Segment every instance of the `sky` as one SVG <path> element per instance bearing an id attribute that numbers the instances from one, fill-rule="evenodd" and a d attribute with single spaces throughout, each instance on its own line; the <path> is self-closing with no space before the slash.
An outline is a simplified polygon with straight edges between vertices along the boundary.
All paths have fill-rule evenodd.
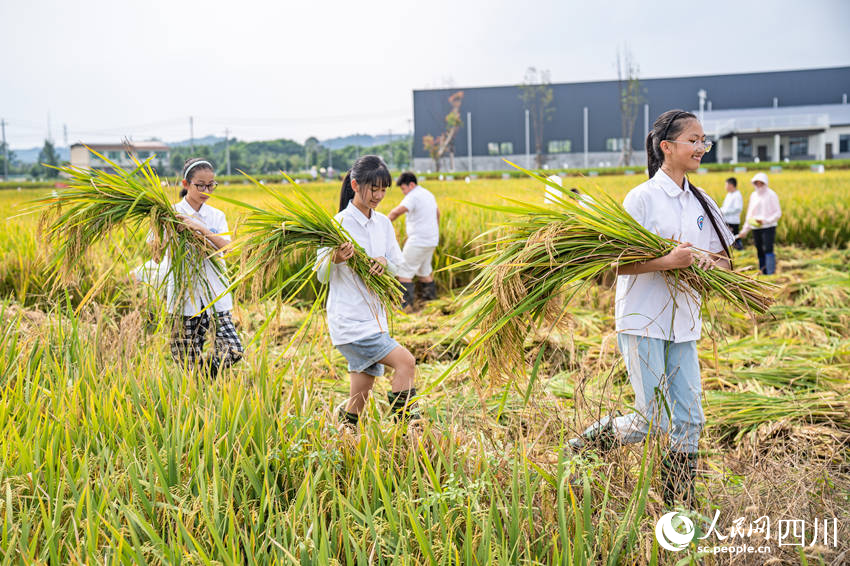
<path id="1" fill-rule="evenodd" d="M 7 121 L 6 136 L 11 149 L 40 146 L 50 130 L 57 145 L 64 145 L 63 126 L 67 127 L 68 143 L 158 138 L 168 141 L 189 139 L 191 115 L 195 137 L 229 134 L 243 140 L 287 138 L 302 141 L 311 135 L 321 139 L 357 133 L 408 133 L 414 89 L 519 84 L 529 66 L 550 70 L 552 83 L 616 79 L 616 51 L 628 45 L 643 78 L 850 66 L 850 2 L 839 0 L 800 0 L 686 2 L 681 0 L 509 1 L 498 0 L 362 1 L 156 0 L 129 2 L 110 0 L 0 0 L 0 117 Z"/>

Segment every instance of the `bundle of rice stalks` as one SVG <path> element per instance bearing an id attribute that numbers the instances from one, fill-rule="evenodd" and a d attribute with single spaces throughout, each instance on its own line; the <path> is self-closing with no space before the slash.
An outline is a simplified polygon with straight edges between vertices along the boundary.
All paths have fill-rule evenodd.
<path id="1" fill-rule="evenodd" d="M 751 391 L 732 392 L 720 391 L 706 391 L 705 411 L 707 422 L 721 431 L 721 437 L 731 436 L 737 441 L 746 433 L 755 429 L 766 422 L 791 421 L 819 424 L 828 424 L 845 432 L 850 431 L 850 406 L 844 396 L 834 391 L 822 391 L 792 394 L 788 392 L 773 395 Z"/>
<path id="2" fill-rule="evenodd" d="M 261 208 L 233 199 L 217 197 L 251 211 L 240 226 L 241 237 L 233 244 L 243 260 L 238 281 L 250 280 L 250 292 L 254 299 L 284 296 L 286 301 L 291 300 L 306 285 L 312 282 L 313 269 L 317 251 L 322 248 L 335 248 L 347 242 L 354 243 L 355 254 L 347 263 L 389 311 L 401 305 L 403 289 L 396 279 L 387 272 L 377 275 L 369 273 L 374 262 L 362 247 L 356 243 L 341 225 L 301 189 L 294 188 L 296 198 L 290 198 L 260 183 L 252 177 L 245 175 L 256 187 L 272 196 L 276 202 L 269 208 Z M 302 267 L 293 274 L 290 269 L 292 256 L 301 260 Z"/>
<path id="3" fill-rule="evenodd" d="M 480 332 L 467 348 L 465 356 L 475 351 L 497 376 L 523 367 L 523 342 L 533 326 L 541 324 L 548 328 L 558 323 L 571 299 L 604 273 L 617 266 L 643 262 L 664 256 L 680 243 L 654 234 L 636 222 L 620 204 L 600 191 L 592 191 L 592 197 L 568 195 L 558 199 L 554 207 L 525 203 L 509 199 L 511 206 L 481 206 L 512 217 L 498 228 L 499 235 L 485 252 L 466 261 L 484 267 L 464 292 L 471 311 L 458 325 L 456 335 L 462 339 L 479 328 Z M 695 264 L 687 268 L 662 272 L 672 292 L 692 292 L 703 298 L 713 296 L 722 298 L 734 307 L 749 313 L 765 313 L 771 304 L 775 286 L 727 269 L 702 270 Z M 557 185 L 534 173 L 518 167 L 536 180 L 558 189 Z"/>
<path id="4" fill-rule="evenodd" d="M 130 153 L 136 168 L 129 171 L 90 148 L 91 153 L 112 167 L 113 173 L 103 170 L 66 166 L 56 168 L 69 177 L 68 187 L 35 201 L 35 210 L 41 210 L 40 229 L 53 249 L 50 266 L 56 284 L 74 267 L 85 252 L 95 243 L 109 236 L 115 228 L 122 227 L 131 232 L 135 232 L 146 223 L 149 228 L 149 243 L 154 259 L 158 262 L 164 259 L 168 262 L 168 271 L 162 281 L 175 280 L 175 300 L 185 296 L 197 281 L 204 281 L 204 265 L 207 260 L 219 272 L 224 269 L 222 264 L 209 254 L 214 251 L 207 241 L 186 228 L 178 218 L 157 174 L 150 165 L 150 158 L 143 163 Z"/>

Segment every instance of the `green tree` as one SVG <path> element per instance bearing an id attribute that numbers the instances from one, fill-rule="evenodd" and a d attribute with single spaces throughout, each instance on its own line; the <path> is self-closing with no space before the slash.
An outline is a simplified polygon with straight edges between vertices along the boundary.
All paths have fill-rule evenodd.
<path id="1" fill-rule="evenodd" d="M 59 172 L 54 167 L 59 166 L 59 157 L 56 151 L 53 143 L 49 140 L 45 140 L 44 145 L 39 154 L 38 161 L 33 171 L 37 177 L 57 178 Z"/>
<path id="2" fill-rule="evenodd" d="M 550 74 L 548 70 L 538 70 L 534 67 L 529 67 L 526 72 L 524 83 L 519 85 L 520 93 L 520 98 L 529 112 L 531 120 L 531 126 L 535 149 L 537 168 L 542 168 L 545 157 L 543 149 L 545 123 L 551 120 L 555 110 L 552 106 L 553 98 L 553 91 L 550 85 Z"/>
<path id="3" fill-rule="evenodd" d="M 0 142 L 0 175 L 4 175 L 4 173 L 12 174 L 14 171 L 15 159 L 14 152 L 8 149 L 7 144 Z M 8 151 L 8 162 L 6 162 L 7 156 Z"/>

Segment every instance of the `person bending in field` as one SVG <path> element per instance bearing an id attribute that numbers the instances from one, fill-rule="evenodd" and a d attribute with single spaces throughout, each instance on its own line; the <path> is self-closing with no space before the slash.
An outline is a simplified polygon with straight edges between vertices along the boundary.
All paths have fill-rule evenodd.
<path id="1" fill-rule="evenodd" d="M 743 238 L 752 230 L 759 263 L 759 269 L 762 274 L 771 275 L 775 272 L 776 262 L 774 251 L 774 245 L 776 230 L 781 213 L 781 208 L 777 194 L 768 185 L 768 176 L 764 173 L 757 173 L 752 179 L 754 190 L 750 197 L 744 226 L 738 237 Z"/>
<path id="2" fill-rule="evenodd" d="M 418 277 L 423 287 L 423 299 L 427 301 L 436 299 L 436 286 L 433 276 L 432 258 L 439 241 L 439 224 L 440 212 L 433 194 L 418 184 L 416 176 L 410 172 L 403 172 L 396 181 L 404 195 L 402 202 L 387 215 L 392 223 L 401 215 L 407 215 L 406 224 L 407 237 L 403 250 L 404 261 L 400 267 L 397 276 L 404 288 L 404 297 L 402 307 L 406 310 L 412 309 L 414 297 L 414 289 L 413 276 Z"/>
<path id="3" fill-rule="evenodd" d="M 570 441 L 574 450 L 582 450 L 591 447 L 605 451 L 621 444 L 639 442 L 649 433 L 669 433 L 669 447 L 662 464 L 663 500 L 670 507 L 677 501 L 694 504 L 694 485 L 698 456 L 698 443 L 704 422 L 701 400 L 701 381 L 697 345 L 701 333 L 700 298 L 693 291 L 672 289 L 661 272 L 686 268 L 696 263 L 702 268 L 731 267 L 729 246 L 734 240 L 716 204 L 705 192 L 689 183 L 687 173 L 697 169 L 703 156 L 711 147 L 700 123 L 692 113 L 671 109 L 656 120 L 646 140 L 649 180 L 631 190 L 622 205 L 641 225 L 663 237 L 678 240 L 680 244 L 665 256 L 645 262 L 619 267 L 616 290 L 615 316 L 618 342 L 635 395 L 635 412 L 624 416 L 604 418 Z"/>
<path id="4" fill-rule="evenodd" d="M 229 367 L 241 359 L 244 350 L 231 317 L 233 301 L 230 293 L 220 295 L 228 288 L 228 283 L 220 269 L 216 269 L 210 259 L 205 259 L 203 263 L 204 272 L 194 282 L 175 282 L 167 268 L 158 267 L 159 277 L 168 277 L 166 302 L 168 310 L 175 318 L 171 341 L 171 352 L 175 361 L 189 369 L 195 368 L 205 376 L 215 378 L 223 368 Z M 180 194 L 183 199 L 173 206 L 186 229 L 193 230 L 214 250 L 220 250 L 231 242 L 227 223 L 224 213 L 206 203 L 217 185 L 212 164 L 200 157 L 186 160 L 183 170 L 182 188 Z M 211 324 L 214 324 L 215 338 L 213 350 L 204 359 L 202 353 Z M 143 278 L 145 274 L 139 273 L 136 277 Z M 146 264 L 148 270 L 153 269 L 151 265 Z"/>
<path id="5" fill-rule="evenodd" d="M 327 323 L 332 343 L 347 360 L 350 379 L 350 396 L 340 415 L 343 424 L 354 430 L 376 378 L 382 376 L 386 364 L 395 370 L 388 398 L 391 410 L 396 419 L 408 420 L 419 418 L 411 404 L 417 392 L 414 385 L 415 357 L 389 335 L 386 311 L 381 302 L 347 263 L 355 254 L 354 244 L 347 242 L 334 249 L 324 247 L 318 251 L 316 265 L 317 276 L 322 283 L 329 282 L 327 305 Z M 390 219 L 375 210 L 392 184 L 392 178 L 386 165 L 378 156 L 367 155 L 358 159 L 343 180 L 339 208 L 335 218 L 373 260 L 371 272 L 380 275 L 385 269 L 394 275 L 404 261 Z"/>

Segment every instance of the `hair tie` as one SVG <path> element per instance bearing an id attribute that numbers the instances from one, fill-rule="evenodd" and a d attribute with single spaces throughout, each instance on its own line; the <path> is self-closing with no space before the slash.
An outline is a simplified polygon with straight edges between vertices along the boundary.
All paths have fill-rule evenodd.
<path id="1" fill-rule="evenodd" d="M 195 162 L 188 166 L 188 167 L 184 172 L 183 178 L 185 181 L 188 177 L 188 175 L 192 168 L 193 168 L 197 165 L 204 164 L 208 166 L 212 169 L 212 164 L 207 161 L 201 160 Z"/>

